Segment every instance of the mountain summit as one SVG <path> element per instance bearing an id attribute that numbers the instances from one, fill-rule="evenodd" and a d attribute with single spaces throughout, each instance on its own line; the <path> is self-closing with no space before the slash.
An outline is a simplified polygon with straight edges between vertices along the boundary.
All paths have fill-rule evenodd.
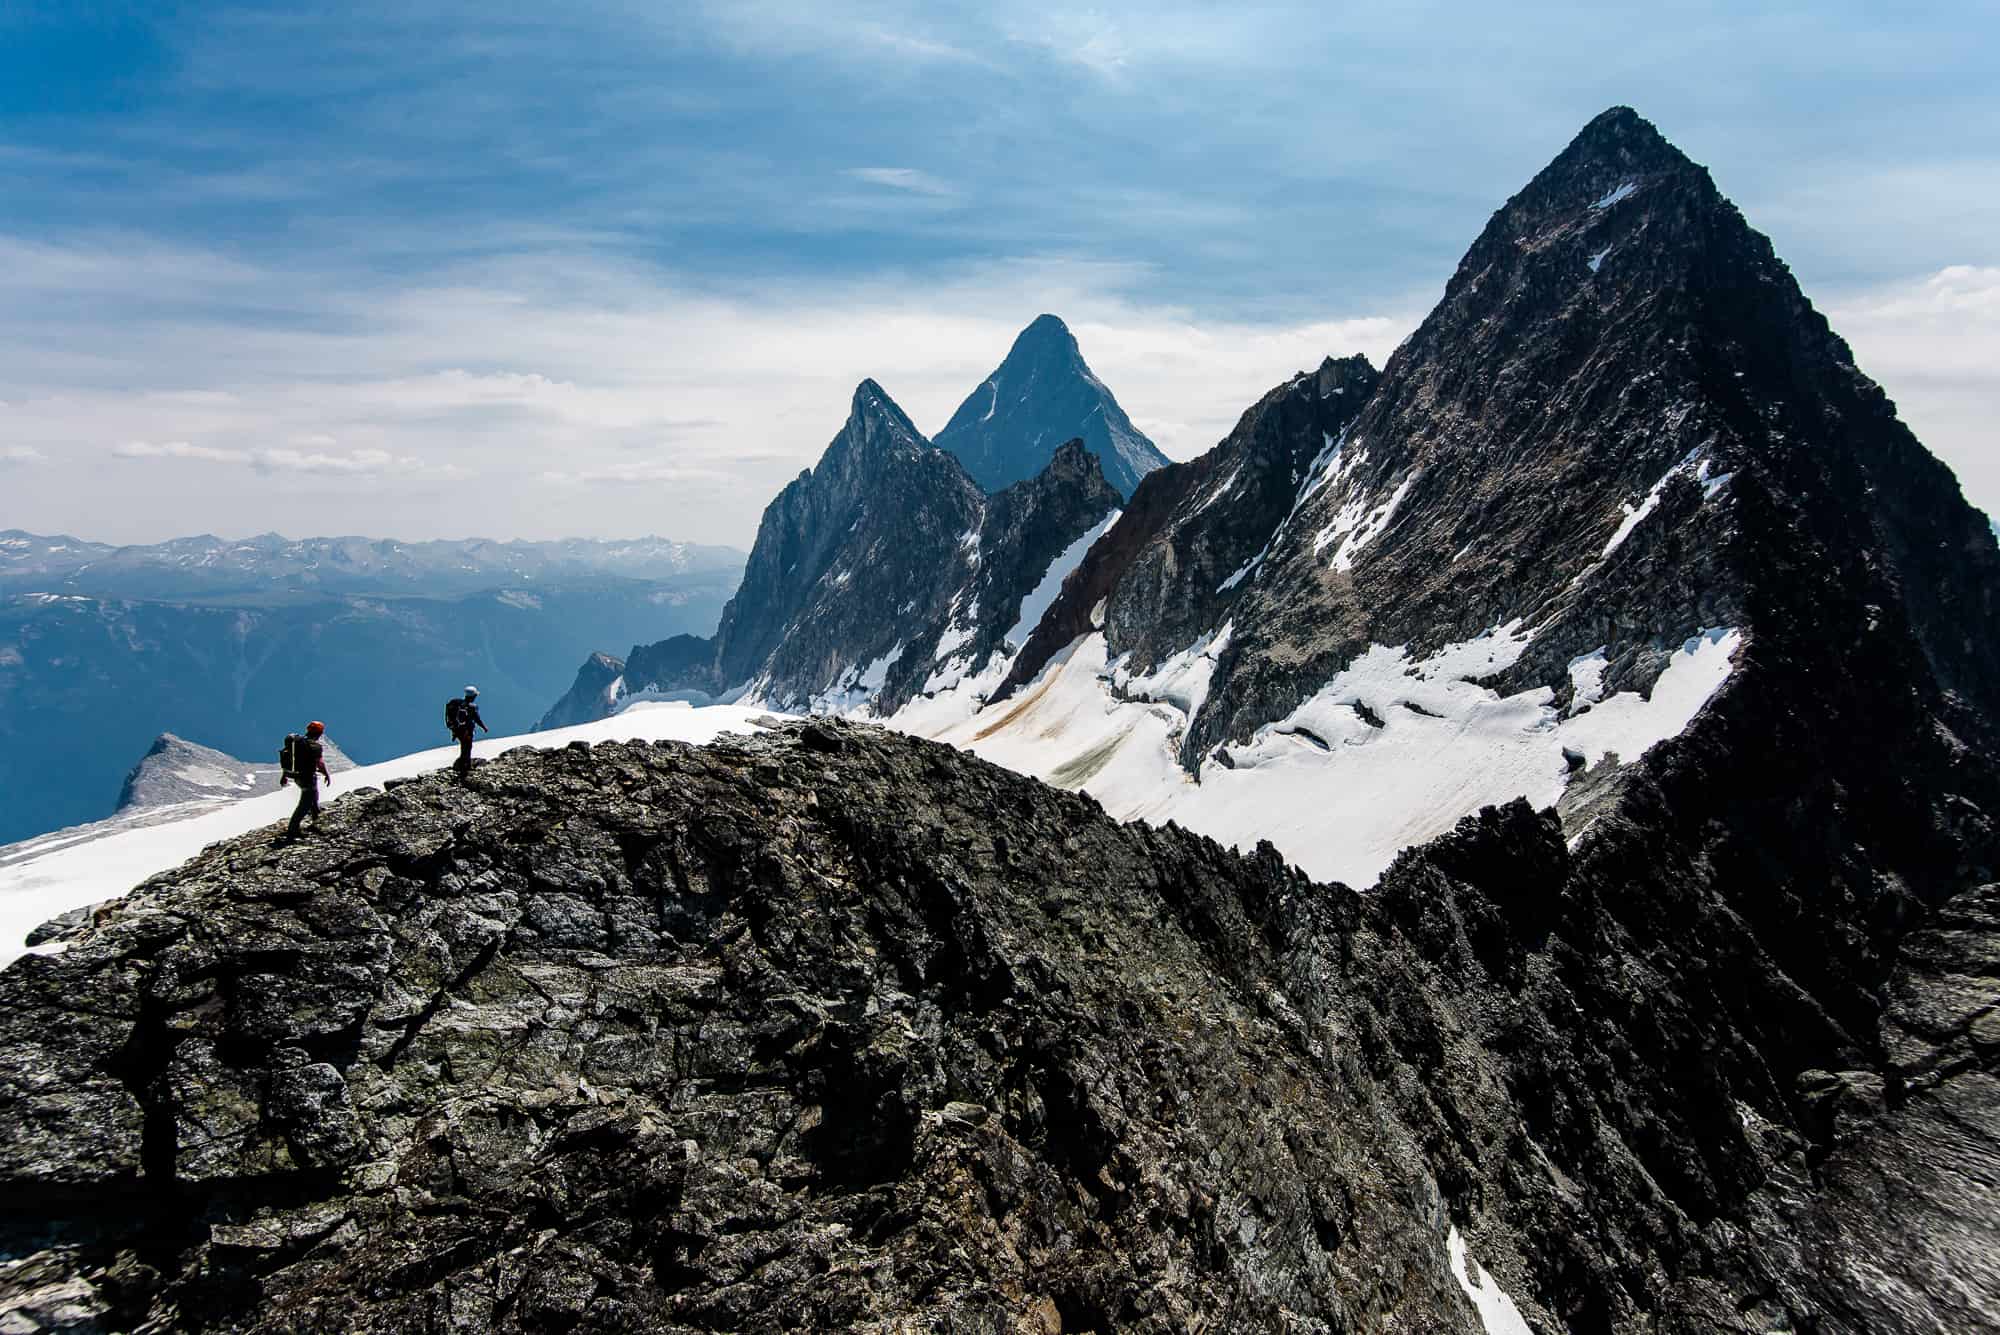
<path id="1" fill-rule="evenodd" d="M 1059 446 L 1073 438 L 1081 438 L 1087 451 L 1098 457 L 1105 479 L 1128 499 L 1142 476 L 1169 462 L 1153 443 L 1133 425 L 1109 389 L 1086 365 L 1074 336 L 1059 317 L 1043 313 L 1020 333 L 1002 364 L 963 401 L 934 444 L 956 456 L 978 484 L 991 493 L 1038 474 L 1050 462 Z"/>

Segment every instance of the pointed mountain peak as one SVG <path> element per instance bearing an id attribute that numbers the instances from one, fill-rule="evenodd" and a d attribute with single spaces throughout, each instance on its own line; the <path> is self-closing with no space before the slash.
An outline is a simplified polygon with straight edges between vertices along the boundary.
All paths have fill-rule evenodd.
<path id="1" fill-rule="evenodd" d="M 1058 448 L 1038 477 L 1083 479 L 1094 476 L 1102 479 L 1102 469 L 1097 457 L 1090 452 L 1081 437 L 1074 437 Z"/>
<path id="2" fill-rule="evenodd" d="M 1054 314 L 1043 313 L 1030 322 L 1017 337 L 1016 347 L 1026 343 L 1064 339 L 1074 342 L 1073 336 L 1064 321 Z"/>
<path id="3" fill-rule="evenodd" d="M 1356 354 L 1343 358 L 1326 357 L 1317 371 L 1315 377 L 1320 397 L 1351 393 L 1364 397 L 1372 390 L 1380 374 L 1364 354 Z"/>
<path id="4" fill-rule="evenodd" d="M 886 428 L 890 435 L 906 434 L 917 444 L 928 444 L 927 440 L 916 428 L 908 416 L 875 380 L 868 378 L 860 382 L 853 395 L 848 423 L 849 428 L 860 428 L 863 438 L 873 439 L 878 433 L 876 428 Z"/>
<path id="5" fill-rule="evenodd" d="M 1073 334 L 1060 318 L 1052 314 L 1041 314 L 1017 335 L 995 378 L 1005 378 L 1011 372 L 1038 365 L 1071 364 L 1088 377 L 1088 368 L 1083 363 L 1079 346 Z"/>
<path id="6" fill-rule="evenodd" d="M 1106 385 L 1091 371 L 1072 332 L 1059 317 L 1044 312 L 1022 330 L 995 371 L 966 398 L 933 443 L 957 457 L 980 486 L 991 493 L 1039 474 L 1063 442 L 1081 437 L 1087 450 L 1098 458 L 1106 480 L 1127 498 L 1142 476 L 1168 461 L 1131 422 Z"/>
<path id="7" fill-rule="evenodd" d="M 1590 196 L 1581 202 L 1598 211 L 1613 206 L 1661 178 L 1697 178 L 1705 185 L 1708 174 L 1630 107 L 1611 107 L 1591 120 L 1516 198 L 1561 203 L 1580 188 Z"/>
<path id="8" fill-rule="evenodd" d="M 1634 175 L 1701 170 L 1651 123 L 1630 108 L 1619 105 L 1591 119 L 1542 174 L 1570 176 L 1593 171 Z"/>
<path id="9" fill-rule="evenodd" d="M 873 378 L 864 378 L 857 386 L 852 397 L 851 412 L 857 414 L 879 411 L 886 407 L 898 411 L 894 402 L 882 387 Z"/>

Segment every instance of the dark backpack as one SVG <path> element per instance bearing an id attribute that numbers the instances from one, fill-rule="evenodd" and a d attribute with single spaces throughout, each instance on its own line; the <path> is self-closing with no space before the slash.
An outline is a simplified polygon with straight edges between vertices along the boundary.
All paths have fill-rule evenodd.
<path id="1" fill-rule="evenodd" d="M 455 733 L 467 725 L 467 702 L 461 697 L 451 697 L 445 707 L 445 721 L 449 730 Z"/>
<path id="2" fill-rule="evenodd" d="M 292 733 L 286 735 L 279 752 L 279 759 L 282 775 L 286 778 L 296 778 L 295 747 L 302 739 L 299 734 Z"/>

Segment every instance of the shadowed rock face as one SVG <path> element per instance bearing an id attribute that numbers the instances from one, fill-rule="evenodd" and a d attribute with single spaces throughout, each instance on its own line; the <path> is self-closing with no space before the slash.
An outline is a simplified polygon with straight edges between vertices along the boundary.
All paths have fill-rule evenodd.
<path id="1" fill-rule="evenodd" d="M 1363 356 L 1326 360 L 1314 374 L 1302 373 L 1251 407 L 1223 443 L 1194 461 L 1166 465 L 1141 480 L 1119 522 L 1092 549 L 1011 666 L 995 699 L 1003 699 L 1027 683 L 1065 646 L 1100 623 L 1117 649 L 1151 665 L 1159 662 L 1231 620 L 1232 611 L 1250 592 L 1249 578 L 1292 513 L 1310 466 L 1366 405 L 1379 376 Z"/>
<path id="2" fill-rule="evenodd" d="M 1057 556 L 1115 510 L 1120 499 L 1080 441 L 1062 443 L 1034 476 L 987 496 L 954 458 L 925 440 L 872 380 L 858 387 L 848 421 L 814 469 L 800 475 L 767 506 L 743 579 L 712 640 L 683 635 L 636 648 L 622 661 L 594 654 L 569 692 L 542 720 L 543 729 L 606 717 L 634 694 L 687 692 L 709 697 L 737 692 L 794 712 L 891 711 L 917 696 L 937 671 L 978 671 L 1002 645 L 1023 603 Z"/>
<path id="3" fill-rule="evenodd" d="M 8 1213 L 0 1301 L 30 1315 L 64 1308 L 108 1328 L 306 1330 L 1249 1329 L 1478 1331 L 1445 1257 L 1452 1226 L 1538 1330 L 1996 1329 L 1996 886 L 1972 886 L 1903 935 L 1830 905 L 1828 915 L 1877 950 L 1873 973 L 1790 977 L 1765 950 L 1786 914 L 1741 914 L 1717 876 L 1765 816 L 1713 817 L 1741 723 L 1725 716 L 1650 754 L 1606 833 L 1572 856 L 1554 814 L 1493 808 L 1398 862 L 1372 897 L 1305 881 L 1267 850 L 1245 859 L 1178 830 L 1116 825 L 1093 805 L 926 742 L 824 722 L 704 749 L 636 744 L 506 754 L 459 786 L 430 778 L 335 803 L 316 842 L 239 838 L 144 886 L 54 957 L 26 957 L 0 975 L 0 1191 Z M 1936 856 L 1991 855 L 1991 844 L 1945 835 Z"/>

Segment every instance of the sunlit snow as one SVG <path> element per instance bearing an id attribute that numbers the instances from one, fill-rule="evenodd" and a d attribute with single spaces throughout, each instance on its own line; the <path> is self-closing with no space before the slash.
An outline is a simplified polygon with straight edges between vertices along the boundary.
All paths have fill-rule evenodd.
<path id="1" fill-rule="evenodd" d="M 1474 1305 L 1484 1330 L 1489 1335 L 1535 1335 L 1512 1301 L 1489 1272 L 1469 1255 L 1462 1235 L 1455 1225 L 1450 1228 L 1447 1239 L 1447 1252 L 1450 1271 L 1462 1290 Z"/>
<path id="2" fill-rule="evenodd" d="M 1073 642 L 1015 696 L 988 707 L 948 710 L 939 700 L 890 720 L 898 727 L 966 747 L 985 758 L 1060 786 L 1086 789 L 1120 819 L 1170 820 L 1245 849 L 1266 838 L 1313 876 L 1368 887 L 1401 849 L 1447 832 L 1465 814 L 1521 796 L 1542 807 L 1558 800 L 1571 774 L 1565 748 L 1595 764 L 1614 754 L 1622 763 L 1682 731 L 1728 677 L 1742 635 L 1730 627 L 1703 631 L 1675 651 L 1648 698 L 1624 691 L 1564 718 L 1547 686 L 1505 696 L 1479 683 L 1515 663 L 1533 637 L 1518 620 L 1415 661 L 1404 648 L 1374 645 L 1289 715 L 1202 759 L 1198 781 L 1179 766 L 1176 753 L 1190 718 L 1206 697 L 1222 634 L 1175 655 L 1143 678 L 1107 660 L 1104 636 L 1094 632 Z"/>

